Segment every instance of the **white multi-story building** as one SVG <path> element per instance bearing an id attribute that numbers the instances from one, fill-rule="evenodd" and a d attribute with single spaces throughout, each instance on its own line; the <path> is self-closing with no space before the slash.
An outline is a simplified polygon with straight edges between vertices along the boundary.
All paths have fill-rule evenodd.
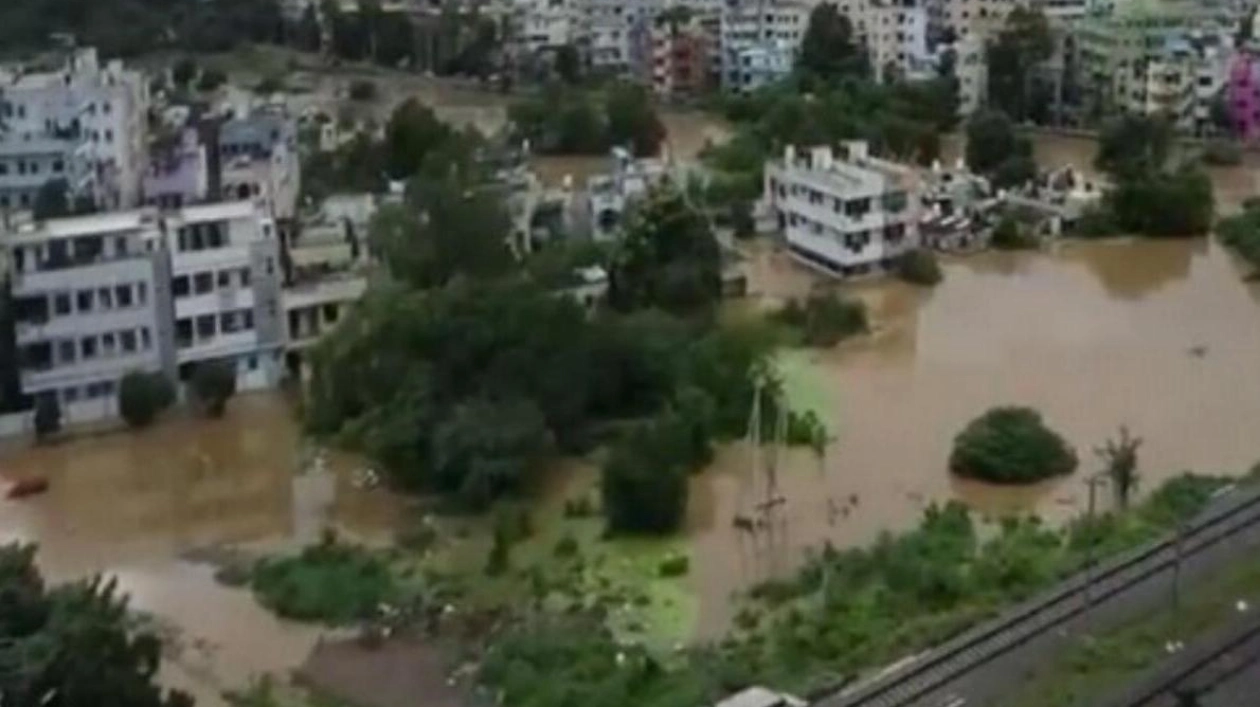
<path id="1" fill-rule="evenodd" d="M 69 422 L 89 422 L 117 415 L 117 383 L 132 370 L 161 371 L 171 379 L 187 379 L 197 362 L 228 359 L 236 365 L 238 390 L 270 386 L 279 381 L 284 333 L 280 302 L 279 243 L 271 217 L 253 201 L 191 206 L 165 212 L 154 207 L 25 223 L 0 235 L 14 303 L 16 342 L 20 351 L 20 383 L 24 396 L 55 396 Z"/>
<path id="2" fill-rule="evenodd" d="M 19 353 L 21 390 L 27 396 L 54 396 L 68 422 L 87 422 L 116 415 L 116 390 L 119 379 L 131 370 L 156 371 L 166 369 L 162 343 L 164 319 L 161 291 L 168 280 L 167 262 L 159 219 L 154 211 L 134 211 L 50 220 L 5 233 L 2 242 L 7 257 L 15 312 L 15 335 Z"/>
<path id="3" fill-rule="evenodd" d="M 933 14 L 929 8 L 930 0 L 843 0 L 837 4 L 838 11 L 848 18 L 853 29 L 855 40 L 865 47 L 877 77 L 883 78 L 889 68 L 900 76 L 916 78 L 928 75 L 936 68 L 928 44 L 930 20 Z"/>
<path id="4" fill-rule="evenodd" d="M 227 359 L 236 362 L 239 389 L 255 389 L 274 385 L 282 376 L 283 320 L 280 297 L 281 283 L 279 238 L 273 219 L 253 201 L 241 201 L 187 207 L 165 216 L 165 232 L 171 263 L 170 269 L 175 355 L 181 379 L 187 378 L 194 365 L 202 361 Z"/>
<path id="5" fill-rule="evenodd" d="M 274 219 L 285 221 L 295 218 L 300 187 L 300 166 L 298 152 L 296 122 L 285 115 L 264 111 L 245 117 L 228 120 L 220 126 L 218 138 L 220 197 L 229 200 L 250 199 L 261 202 Z"/>
<path id="6" fill-rule="evenodd" d="M 552 52 L 565 45 L 576 44 L 585 36 L 584 27 L 586 18 L 579 0 L 527 0 L 517 6 L 515 21 L 518 40 L 522 49 L 532 55 Z"/>
<path id="7" fill-rule="evenodd" d="M 26 208 L 34 205 L 35 196 L 46 181 L 65 178 L 73 197 L 86 197 L 105 208 L 131 207 L 139 202 L 141 176 L 147 166 L 145 136 L 149 100 L 147 82 L 140 72 L 125 70 L 120 60 L 101 65 L 93 48 L 73 50 L 54 70 L 29 71 L 19 66 L 0 67 L 0 123 L 5 127 L 0 133 L 0 208 Z"/>
<path id="8" fill-rule="evenodd" d="M 782 159 L 766 164 L 764 200 L 776 218 L 791 256 L 807 265 L 838 277 L 853 277 L 887 271 L 902 254 L 920 245 L 918 177 L 912 168 L 870 157 L 865 142 L 848 142 L 843 147 L 846 154 L 837 157 L 829 146 L 814 147 L 803 154 L 788 146 Z"/>
<path id="9" fill-rule="evenodd" d="M 809 8 L 806 4 L 790 0 L 730 0 L 722 12 L 720 41 L 721 85 L 728 90 L 749 90 L 787 75 L 793 65 L 807 27 Z"/>

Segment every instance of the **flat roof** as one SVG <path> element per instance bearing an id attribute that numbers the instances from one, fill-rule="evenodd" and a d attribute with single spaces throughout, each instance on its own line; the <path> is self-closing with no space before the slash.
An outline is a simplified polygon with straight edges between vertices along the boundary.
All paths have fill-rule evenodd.
<path id="1" fill-rule="evenodd" d="M 184 222 L 194 222 L 213 221 L 247 217 L 254 215 L 257 211 L 254 203 L 248 200 L 185 206 L 175 214 Z"/>

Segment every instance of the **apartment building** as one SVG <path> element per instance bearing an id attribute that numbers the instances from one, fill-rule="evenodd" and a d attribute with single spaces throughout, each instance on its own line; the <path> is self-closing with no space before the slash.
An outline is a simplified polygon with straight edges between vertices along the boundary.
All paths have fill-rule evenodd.
<path id="1" fill-rule="evenodd" d="M 837 10 L 849 20 L 853 28 L 855 40 L 865 46 L 877 78 L 884 78 L 890 68 L 896 76 L 916 78 L 932 75 L 936 64 L 929 47 L 929 26 L 933 15 L 930 6 L 931 0 L 841 0 L 836 3 Z"/>
<path id="2" fill-rule="evenodd" d="M 19 351 L 21 388 L 24 395 L 56 397 L 68 422 L 85 422 L 115 416 L 117 381 L 130 370 L 175 372 L 162 344 L 163 330 L 169 319 L 161 299 L 170 279 L 160 223 L 154 212 L 132 211 L 119 213 L 50 220 L 5 234 L 2 242 L 8 263 L 15 314 L 15 339 Z"/>
<path id="3" fill-rule="evenodd" d="M 219 196 L 225 199 L 252 199 L 261 202 L 273 218 L 284 222 L 295 218 L 300 190 L 300 166 L 298 152 L 296 121 L 278 112 L 260 111 L 248 116 L 230 119 L 220 124 L 217 139 Z"/>
<path id="4" fill-rule="evenodd" d="M 172 209 L 205 201 L 209 195 L 209 163 L 206 147 L 201 143 L 197 130 L 189 128 L 184 130 L 170 144 L 155 146 L 151 151 L 149 166 L 142 180 L 143 204 L 166 209 Z"/>
<path id="5" fill-rule="evenodd" d="M 792 146 L 786 148 L 783 158 L 766 164 L 764 201 L 775 217 L 790 254 L 800 262 L 834 276 L 846 278 L 886 272 L 900 255 L 920 245 L 918 177 L 912 168 L 870 157 L 865 142 L 845 142 L 842 155 L 834 155 L 831 146 L 819 146 L 800 153 Z"/>
<path id="6" fill-rule="evenodd" d="M 283 332 L 279 315 L 278 241 L 270 217 L 251 201 L 188 207 L 166 212 L 150 208 L 32 222 L 8 230 L 0 239 L 8 267 L 15 312 L 15 335 L 20 354 L 20 386 L 26 396 L 56 395 L 68 423 L 87 422 L 116 416 L 118 381 L 130 370 L 161 371 L 173 379 L 187 379 L 195 363 L 215 359 L 235 360 L 240 390 L 274 385 L 279 379 Z"/>
<path id="7" fill-rule="evenodd" d="M 1034 4 L 1037 0 L 932 0 L 928 7 L 930 14 L 930 20 L 935 29 L 944 35 L 958 39 L 976 38 L 982 42 L 993 36 L 1003 28 L 1007 16 L 1016 6 Z"/>
<path id="8" fill-rule="evenodd" d="M 36 194 L 47 180 L 65 179 L 72 197 L 86 197 L 102 208 L 132 207 L 139 202 L 141 176 L 146 166 L 145 124 L 149 102 L 147 81 L 139 72 L 126 70 L 119 60 L 101 64 L 94 48 L 72 50 L 55 66 L 37 69 L 16 65 L 0 67 L 0 121 L 6 128 L 0 135 L 0 209 L 25 209 L 34 205 Z"/>
<path id="9" fill-rule="evenodd" d="M 529 55 L 538 55 L 553 52 L 562 46 L 576 44 L 585 37 L 584 27 L 586 20 L 581 5 L 581 0 L 527 0 L 517 6 L 514 22 L 521 49 Z"/>
<path id="10" fill-rule="evenodd" d="M 646 80 L 650 74 L 651 36 L 652 22 L 660 7 L 657 0 L 585 0 L 582 6 L 583 24 L 590 67 L 597 72 Z"/>
<path id="11" fill-rule="evenodd" d="M 810 6 L 793 0 L 729 0 L 721 15 L 720 83 L 724 89 L 740 91 L 747 91 L 783 78 L 790 72 L 807 27 Z"/>
<path id="12" fill-rule="evenodd" d="M 1148 114 L 1160 113 L 1171 117 L 1182 129 L 1192 130 L 1206 123 L 1211 101 L 1227 82 L 1229 58 L 1233 53 L 1233 38 L 1238 17 L 1230 3 L 1219 0 L 1151 0 L 1147 2 L 1119 2 L 1089 14 L 1075 24 L 1074 82 L 1082 89 L 1082 110 L 1095 117 L 1126 111 Z"/>
<path id="13" fill-rule="evenodd" d="M 280 242 L 273 219 L 253 201 L 238 201 L 187 207 L 165 215 L 163 220 L 170 261 L 170 284 L 175 354 L 180 380 L 186 379 L 197 362 L 227 359 L 236 361 L 239 389 L 255 389 L 273 386 L 281 379 L 284 336 L 281 308 Z"/>
<path id="14" fill-rule="evenodd" d="M 672 99 L 700 95 L 711 87 L 711 68 L 715 53 L 711 43 L 712 33 L 702 19 L 692 17 L 686 24 L 669 24 L 657 19 L 652 36 L 651 84 L 653 92 L 659 96 Z"/>

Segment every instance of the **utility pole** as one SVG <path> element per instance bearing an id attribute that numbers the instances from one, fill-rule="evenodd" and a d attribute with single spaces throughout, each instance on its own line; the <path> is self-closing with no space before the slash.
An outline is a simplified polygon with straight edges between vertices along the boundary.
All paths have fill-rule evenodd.
<path id="1" fill-rule="evenodd" d="M 1084 589 L 1086 605 L 1090 606 L 1093 602 L 1093 586 L 1095 571 L 1094 567 L 1095 561 L 1095 543 L 1097 535 L 1094 525 L 1096 518 L 1096 499 L 1098 486 L 1106 484 L 1106 477 L 1101 473 L 1096 473 L 1087 480 L 1088 490 L 1087 522 L 1090 534 L 1086 548 L 1086 581 Z"/>

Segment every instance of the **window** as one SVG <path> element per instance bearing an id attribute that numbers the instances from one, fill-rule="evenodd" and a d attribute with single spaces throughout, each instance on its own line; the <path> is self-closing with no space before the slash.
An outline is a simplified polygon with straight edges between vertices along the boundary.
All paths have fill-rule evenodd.
<path id="1" fill-rule="evenodd" d="M 93 309 L 93 290 L 84 290 L 77 293 L 77 309 L 79 313 L 91 312 Z"/>
<path id="2" fill-rule="evenodd" d="M 225 288 L 229 286 L 229 271 L 225 270 L 217 272 L 217 288 Z"/>
<path id="3" fill-rule="evenodd" d="M 215 335 L 215 317 L 213 314 L 199 315 L 195 320 L 196 326 L 197 339 L 202 339 L 213 338 Z"/>
<path id="4" fill-rule="evenodd" d="M 127 330 L 120 333 L 120 342 L 121 348 L 124 353 L 131 353 L 135 351 L 137 347 L 137 341 L 135 331 Z"/>
<path id="5" fill-rule="evenodd" d="M 59 174 L 64 171 L 64 162 L 60 159 L 55 159 L 52 165 L 52 171 Z"/>
<path id="6" fill-rule="evenodd" d="M 240 330 L 239 323 L 238 314 L 234 312 L 225 312 L 220 315 L 220 330 L 226 334 L 234 333 Z"/>
<path id="7" fill-rule="evenodd" d="M 117 256 L 125 256 L 128 252 L 128 243 L 125 236 L 119 236 L 115 238 L 115 251 Z"/>
<path id="8" fill-rule="evenodd" d="M 69 293 L 59 293 L 54 296 L 54 310 L 57 315 L 69 315 L 71 312 L 71 299 Z"/>
<path id="9" fill-rule="evenodd" d="M 78 399 L 79 395 L 79 391 L 77 387 L 64 388 L 62 392 L 64 402 L 68 404 L 75 403 Z"/>
<path id="10" fill-rule="evenodd" d="M 241 287 L 246 288 L 250 287 L 251 279 L 251 272 L 249 267 L 245 267 L 241 269 Z"/>
<path id="11" fill-rule="evenodd" d="M 194 290 L 196 294 L 204 294 L 210 292 L 213 288 L 213 278 L 211 273 L 198 273 L 194 275 Z"/>
<path id="12" fill-rule="evenodd" d="M 256 356 L 249 356 L 247 360 L 247 366 L 250 371 L 257 370 L 258 365 L 258 361 Z"/>
<path id="13" fill-rule="evenodd" d="M 103 355 L 107 356 L 115 354 L 116 349 L 116 336 L 112 333 L 104 333 L 101 338 L 101 348 Z"/>
<path id="14" fill-rule="evenodd" d="M 113 291 L 109 288 L 100 288 L 97 292 L 97 299 L 102 309 L 111 309 L 113 306 Z"/>
<path id="15" fill-rule="evenodd" d="M 339 314 L 339 307 L 335 304 L 326 304 L 322 306 L 323 312 L 323 318 L 330 323 L 334 323 L 338 320 Z"/>
<path id="16" fill-rule="evenodd" d="M 241 313 L 243 322 L 242 326 L 244 330 L 251 330 L 254 328 L 253 315 L 251 310 L 241 310 Z"/>
<path id="17" fill-rule="evenodd" d="M 118 307 L 123 308 L 132 306 L 132 293 L 130 285 L 118 285 L 115 289 L 117 303 Z"/>
<path id="18" fill-rule="evenodd" d="M 172 284 L 172 292 L 174 297 L 178 298 L 187 296 L 190 291 L 190 285 L 189 276 L 185 275 L 181 275 L 174 278 Z"/>
<path id="19" fill-rule="evenodd" d="M 274 274 L 274 264 L 273 259 L 269 257 L 266 261 L 266 265 L 265 269 L 268 276 Z"/>
<path id="20" fill-rule="evenodd" d="M 207 239 L 209 248 L 219 248 L 226 244 L 223 235 L 223 223 L 207 224 Z"/>
<path id="21" fill-rule="evenodd" d="M 95 337 L 85 337 L 80 341 L 82 356 L 83 360 L 89 360 L 95 358 L 97 354 L 97 342 Z"/>
<path id="22" fill-rule="evenodd" d="M 179 319 L 176 323 L 176 343 L 181 348 L 186 348 L 192 344 L 193 332 L 192 321 L 189 319 Z M 144 329 L 142 335 L 142 340 L 148 340 L 148 330 Z"/>
<path id="23" fill-rule="evenodd" d="M 58 359 L 60 363 L 74 363 L 76 358 L 76 349 L 75 342 L 71 340 L 58 342 Z"/>
<path id="24" fill-rule="evenodd" d="M 141 282 L 137 284 L 137 299 L 139 304 L 144 305 L 147 299 L 147 283 Z"/>

